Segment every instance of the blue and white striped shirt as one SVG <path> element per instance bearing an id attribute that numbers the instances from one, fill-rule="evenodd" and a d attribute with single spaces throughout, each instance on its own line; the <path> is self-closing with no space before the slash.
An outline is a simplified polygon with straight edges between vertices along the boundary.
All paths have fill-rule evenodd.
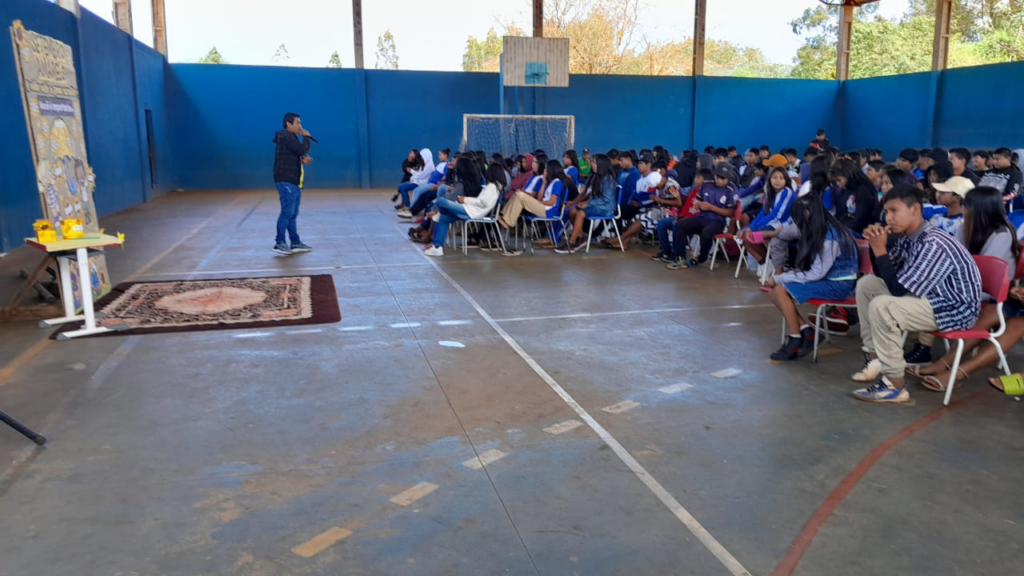
<path id="1" fill-rule="evenodd" d="M 899 237 L 888 252 L 891 263 L 897 271 L 897 281 L 913 295 L 926 299 L 931 305 L 940 331 L 967 330 L 976 323 L 980 312 L 981 290 L 980 274 L 970 254 L 954 237 L 926 221 L 916 233 Z"/>

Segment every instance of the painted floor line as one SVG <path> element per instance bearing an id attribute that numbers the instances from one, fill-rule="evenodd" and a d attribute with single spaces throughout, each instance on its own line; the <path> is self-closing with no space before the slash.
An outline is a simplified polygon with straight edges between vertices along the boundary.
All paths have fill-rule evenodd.
<path id="1" fill-rule="evenodd" d="M 421 482 L 391 498 L 389 502 L 402 506 L 408 506 L 428 495 L 438 489 L 438 485 L 426 482 Z"/>
<path id="2" fill-rule="evenodd" d="M 421 263 L 398 263 L 394 264 L 386 264 L 344 265 L 290 268 L 265 268 L 234 270 L 222 270 L 179 272 L 161 272 L 137 274 L 137 277 L 163 276 L 184 277 L 190 274 L 197 275 L 232 274 L 245 274 L 271 272 L 280 273 L 312 272 L 319 271 L 386 268 L 399 267 L 420 267 L 426 265 Z"/>
<path id="3" fill-rule="evenodd" d="M 534 371 L 555 393 L 561 397 L 637 477 L 720 562 L 733 576 L 750 576 L 750 572 L 689 513 L 637 460 L 560 385 L 505 331 L 495 319 L 491 317 L 467 291 L 440 267 L 438 263 L 423 255 L 424 259 L 444 278 L 450 283 L 477 312 L 499 335 Z"/>
<path id="4" fill-rule="evenodd" d="M 462 342 L 454 341 L 439 341 L 438 344 L 444 347 L 448 347 L 452 348 L 463 349 L 467 347 Z"/>
<path id="5" fill-rule="evenodd" d="M 693 388 L 692 384 L 685 383 L 682 383 L 659 388 L 659 391 L 665 394 L 674 394 Z"/>
<path id="6" fill-rule="evenodd" d="M 586 313 L 582 313 L 559 315 L 507 318 L 493 319 L 494 322 L 501 323 L 544 320 L 565 319 L 575 319 L 610 316 L 632 315 L 641 314 L 664 313 L 705 310 L 746 309 L 774 307 L 774 304 L 756 304 L 754 305 L 741 305 L 725 306 L 703 307 L 688 307 L 666 308 L 604 312 Z"/>
<path id="7" fill-rule="evenodd" d="M 311 558 L 336 543 L 352 535 L 350 530 L 338 527 L 332 527 L 300 545 L 292 548 L 292 552 L 299 556 L 306 558 Z"/>
<path id="8" fill-rule="evenodd" d="M 569 420 L 544 428 L 543 431 L 550 434 L 557 435 L 565 433 L 583 425 L 582 421 L 574 420 Z"/>
<path id="9" fill-rule="evenodd" d="M 463 462 L 463 466 L 470 469 L 479 470 L 486 466 L 507 456 L 507 453 L 497 449 L 493 449 L 482 453 L 477 457 L 472 458 Z"/>
<path id="10" fill-rule="evenodd" d="M 472 324 L 472 320 L 446 320 L 442 321 L 438 321 L 437 324 L 440 326 L 452 326 L 467 325 Z"/>
<path id="11" fill-rule="evenodd" d="M 298 334 L 305 334 L 320 333 L 324 330 L 319 328 L 315 328 L 313 329 L 309 329 L 291 330 L 285 333 L 293 335 Z"/>
<path id="12" fill-rule="evenodd" d="M 616 414 L 624 412 L 640 406 L 640 404 L 634 401 L 624 401 L 602 408 L 602 411 L 613 414 Z"/>
<path id="13" fill-rule="evenodd" d="M 743 372 L 742 370 L 730 367 L 722 370 L 720 370 L 711 374 L 714 377 L 722 379 L 732 377 L 740 374 Z"/>
<path id="14" fill-rule="evenodd" d="M 236 334 L 232 336 L 235 338 L 245 339 L 248 338 L 259 338 L 269 336 L 273 334 L 270 332 L 259 332 L 255 333 Z"/>
<path id="15" fill-rule="evenodd" d="M 401 328 L 414 328 L 422 325 L 418 322 L 401 322 L 399 323 L 394 323 L 389 325 L 390 328 L 400 329 Z"/>
<path id="16" fill-rule="evenodd" d="M 339 330 L 347 332 L 350 331 L 364 331 L 371 330 L 375 327 L 371 325 L 361 325 L 357 326 L 352 326 L 340 327 Z"/>

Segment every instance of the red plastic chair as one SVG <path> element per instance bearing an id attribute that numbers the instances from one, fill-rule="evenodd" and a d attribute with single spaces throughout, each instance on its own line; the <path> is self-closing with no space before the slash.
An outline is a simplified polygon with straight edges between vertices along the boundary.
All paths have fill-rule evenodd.
<path id="1" fill-rule="evenodd" d="M 974 329 L 944 332 L 932 332 L 936 337 L 957 341 L 956 353 L 946 390 L 943 405 L 948 406 L 951 398 L 963 352 L 964 343 L 965 339 L 981 339 L 989 341 L 995 348 L 1001 361 L 997 368 L 1003 368 L 1005 375 L 1010 375 L 1008 364 L 1001 347 L 997 339 L 1005 333 L 1006 323 L 1002 309 L 1007 298 L 1009 289 L 1008 266 L 1005 261 L 998 258 L 987 256 L 973 256 L 981 277 L 982 291 L 995 299 L 999 321 L 999 328 L 992 332 L 986 330 Z"/>
<path id="2" fill-rule="evenodd" d="M 1016 265 L 1014 280 L 1018 280 L 1024 277 L 1024 242 L 1019 242 L 1020 253 Z"/>
<path id="3" fill-rule="evenodd" d="M 817 361 L 820 333 L 825 332 L 827 341 L 831 342 L 830 333 L 827 329 L 826 320 L 823 313 L 825 308 L 830 306 L 848 308 L 856 308 L 857 304 L 855 297 L 851 296 L 843 300 L 810 299 L 807 303 L 816 307 L 813 359 Z M 859 265 L 859 275 L 873 274 L 873 269 L 871 264 L 869 243 L 865 240 L 855 240 L 858 249 Z M 783 342 L 785 338 L 785 320 L 783 320 Z"/>
<path id="4" fill-rule="evenodd" d="M 727 262 L 730 262 L 729 257 L 725 249 L 725 243 L 730 240 L 736 242 L 736 235 L 728 233 L 731 222 L 735 224 L 738 230 L 743 212 L 741 203 L 737 201 L 731 221 L 727 220 L 723 233 L 714 235 L 714 243 L 712 247 L 712 257 L 709 269 L 713 271 L 718 252 L 722 252 Z M 740 248 L 739 260 L 742 262 L 745 252 L 744 247 L 737 242 Z"/>

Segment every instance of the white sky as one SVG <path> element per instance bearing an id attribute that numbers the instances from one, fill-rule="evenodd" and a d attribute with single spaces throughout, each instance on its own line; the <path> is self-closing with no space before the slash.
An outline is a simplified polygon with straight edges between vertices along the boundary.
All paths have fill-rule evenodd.
<path id="1" fill-rule="evenodd" d="M 351 5 L 347 0 L 165 0 L 169 53 L 171 62 L 196 61 L 213 46 L 232 64 L 269 65 L 278 46 L 284 42 L 291 58 L 285 65 L 325 67 L 331 52 L 338 51 L 345 68 L 354 65 Z M 377 37 L 389 28 L 394 36 L 402 70 L 461 70 L 461 58 L 469 35 L 482 39 L 491 26 L 500 32 L 502 23 L 511 22 L 530 33 L 530 0 L 451 0 L 435 4 L 425 11 L 423 0 L 363 0 L 364 56 L 366 68 L 374 67 Z M 787 24 L 808 8 L 818 5 L 817 0 L 709 0 L 707 38 L 760 48 L 771 62 L 790 64 L 801 42 Z M 692 36 L 694 0 L 640 0 L 645 6 L 640 20 L 644 31 L 653 41 Z M 132 0 L 135 37 L 152 46 L 151 0 Z M 112 22 L 112 0 L 79 0 L 83 7 Z M 881 0 L 880 12 L 889 18 L 904 14 L 909 0 Z"/>

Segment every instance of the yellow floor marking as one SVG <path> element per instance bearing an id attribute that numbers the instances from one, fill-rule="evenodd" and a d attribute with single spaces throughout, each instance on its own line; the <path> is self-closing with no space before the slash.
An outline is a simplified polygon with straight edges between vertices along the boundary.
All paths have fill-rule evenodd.
<path id="1" fill-rule="evenodd" d="M 436 490 L 438 486 L 434 484 L 426 482 L 421 482 L 390 499 L 392 503 L 402 506 L 408 506 Z"/>
<path id="2" fill-rule="evenodd" d="M 302 557 L 307 558 L 313 557 L 334 544 L 352 535 L 352 531 L 342 528 L 336 527 L 332 527 L 302 544 L 293 548 L 292 552 Z"/>

